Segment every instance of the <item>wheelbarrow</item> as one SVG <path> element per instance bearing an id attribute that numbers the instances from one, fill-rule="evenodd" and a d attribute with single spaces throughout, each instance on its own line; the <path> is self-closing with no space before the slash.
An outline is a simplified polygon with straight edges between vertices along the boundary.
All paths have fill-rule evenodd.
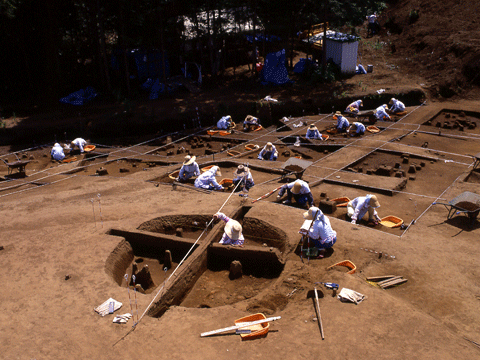
<path id="1" fill-rule="evenodd" d="M 465 191 L 447 203 L 435 202 L 432 205 L 440 204 L 445 206 L 449 212 L 448 211 L 447 219 L 451 219 L 455 215 L 463 214 L 469 217 L 472 226 L 480 211 L 480 195 L 471 192 Z"/>
<path id="2" fill-rule="evenodd" d="M 286 161 L 282 167 L 283 172 L 284 170 L 284 175 L 293 174 L 295 175 L 296 179 L 301 179 L 306 168 L 310 166 L 313 162 L 302 159 L 299 159 L 295 157 L 291 157 Z"/>

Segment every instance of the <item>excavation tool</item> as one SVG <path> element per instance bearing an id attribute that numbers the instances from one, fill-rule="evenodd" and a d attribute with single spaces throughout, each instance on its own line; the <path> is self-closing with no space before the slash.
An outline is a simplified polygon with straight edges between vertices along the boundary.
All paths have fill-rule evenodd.
<path id="1" fill-rule="evenodd" d="M 323 284 L 326 288 L 331 289 L 333 289 L 338 290 L 339 286 L 340 285 L 336 283 L 326 282 L 317 282 L 314 284 Z"/>
<path id="2" fill-rule="evenodd" d="M 252 201 L 252 203 L 254 203 L 263 199 L 267 198 L 280 189 L 283 185 L 282 185 L 278 187 L 266 194 Z"/>
<path id="3" fill-rule="evenodd" d="M 205 337 L 220 333 L 221 333 L 234 330 L 246 328 L 254 325 L 261 324 L 281 319 L 280 315 L 277 317 L 272 317 L 260 320 L 249 322 L 244 322 L 239 325 L 237 325 L 229 327 L 211 331 L 209 332 L 201 333 L 201 337 Z"/>

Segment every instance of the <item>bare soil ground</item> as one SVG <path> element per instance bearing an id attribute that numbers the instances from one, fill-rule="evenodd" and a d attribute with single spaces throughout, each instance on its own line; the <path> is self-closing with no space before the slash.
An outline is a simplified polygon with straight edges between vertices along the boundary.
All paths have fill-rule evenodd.
<path id="1" fill-rule="evenodd" d="M 97 158 L 76 153 L 77 161 L 60 164 L 49 160 L 50 144 L 36 148 L 3 146 L 0 150 L 5 160 L 28 160 L 25 177 L 9 174 L 6 166 L 0 166 L 0 220 L 4 290 L 0 296 L 1 339 L 4 359 L 96 359 L 141 358 L 180 359 L 281 358 L 304 359 L 323 358 L 438 359 L 478 358 L 480 349 L 467 339 L 480 343 L 480 286 L 477 262 L 479 221 L 460 214 L 447 219 L 448 209 L 434 201 L 446 203 L 466 191 L 480 195 L 478 171 L 472 171 L 472 155 L 480 153 L 478 127 L 453 128 L 438 127 L 435 122 L 448 120 L 444 114 L 466 114 L 470 121 L 477 122 L 478 100 L 456 98 L 440 102 L 430 95 L 438 79 L 390 66 L 390 55 L 363 43 L 363 63 L 374 64 L 374 73 L 345 80 L 349 95 L 363 97 L 382 88 L 397 94 L 409 89 L 428 89 L 426 105 L 407 107 L 408 114 L 394 122 L 377 123 L 382 132 L 353 139 L 334 135 L 328 142 L 306 142 L 298 148 L 291 145 L 291 139 L 304 135 L 305 126 L 277 132 L 274 126 L 257 133 L 238 133 L 222 138 L 208 138 L 203 130 L 198 135 L 217 153 L 205 154 L 206 146 L 192 149 L 189 141 L 172 135 L 175 152 L 169 156 L 163 147 L 171 143 L 162 134 L 150 134 L 145 144 L 138 139 L 109 139 L 108 145 L 97 143 Z M 274 196 L 255 203 L 250 202 L 282 184 L 279 174 L 283 162 L 267 163 L 255 159 L 255 152 L 247 153 L 244 146 L 247 142 L 263 146 L 268 141 L 276 141 L 281 149 L 308 155 L 312 163 L 302 177 L 311 184 L 316 205 L 323 196 L 355 198 L 372 192 L 380 198 L 379 216 L 394 215 L 403 219 L 408 229 L 365 226 L 365 222 L 355 226 L 345 220 L 345 207 L 328 215 L 339 239 L 325 259 L 301 259 L 298 253 L 303 208 L 282 205 Z M 161 291 L 173 268 L 164 273 L 162 255 L 133 250 L 135 256 L 113 272 L 120 276 L 120 283 L 112 275 L 109 262 L 124 237 L 109 235 L 111 229 L 142 232 L 142 237 L 165 236 L 192 245 L 201 231 L 192 227 L 181 239 L 170 233 L 137 230 L 148 221 L 164 216 L 204 216 L 208 218 L 220 209 L 231 216 L 242 206 L 249 209 L 241 222 L 257 230 L 248 232 L 245 249 L 224 248 L 225 252 L 251 253 L 258 265 L 245 263 L 254 274 L 230 281 L 228 272 L 215 249 L 222 227 L 210 228 L 197 244 L 207 253 L 208 266 L 191 275 L 188 260 L 200 254 L 194 252 Z M 172 188 L 168 174 L 179 168 L 185 153 L 175 151 L 181 146 L 198 156 L 200 167 L 219 162 L 224 177 L 231 177 L 235 164 L 249 161 L 256 184 L 245 198 L 225 192 L 204 193 L 185 187 Z M 194 95 L 137 104 L 137 110 L 157 113 L 204 105 L 206 110 L 218 102 L 257 100 L 267 95 L 283 100 L 303 100 L 330 93 L 332 89 L 262 88 L 248 86 L 227 91 L 226 87 Z M 203 339 L 199 333 L 233 325 L 235 319 L 258 312 L 281 317 L 264 339 L 243 342 L 232 333 Z M 144 293 L 127 290 L 120 275 L 131 274 L 131 262 L 149 266 L 155 286 Z M 175 279 L 195 284 L 178 304 L 175 300 L 161 318 L 143 314 L 161 298 L 168 303 Z M 132 313 L 140 322 L 132 332 L 133 319 L 125 325 L 111 323 L 114 315 L 100 316 L 92 310 L 110 297 L 124 304 L 115 314 Z M 7 126 L 78 121 L 78 114 L 57 111 L 57 116 L 34 116 L 6 119 Z M 341 302 L 319 283 L 331 281 L 366 295 L 366 299 L 358 305 Z M 409 282 L 385 291 L 365 280 L 365 276 L 402 275 Z M 278 276 L 256 275 L 266 264 L 259 249 L 278 255 L 284 266 Z M 366 170 L 398 164 L 406 171 L 405 177 L 367 175 Z M 334 123 L 330 114 L 309 115 L 296 120 L 315 124 L 322 131 Z M 321 340 L 311 295 L 315 285 L 320 291 L 320 303 L 325 339 Z M 326 271 L 327 266 L 349 259 L 358 267 L 356 273 L 350 276 L 342 266 Z M 86 109 L 81 116 L 94 123 L 107 107 Z M 175 268 L 186 250 L 173 252 Z M 407 173 L 413 162 L 421 167 L 413 174 Z M 339 145 L 325 154 L 324 144 Z M 111 105 L 107 111 L 119 111 L 123 106 Z M 241 155 L 229 156 L 226 149 L 239 151 Z M 107 169 L 107 175 L 96 175 L 100 168 Z M 402 154 L 408 154 L 408 164 L 403 162 Z"/>

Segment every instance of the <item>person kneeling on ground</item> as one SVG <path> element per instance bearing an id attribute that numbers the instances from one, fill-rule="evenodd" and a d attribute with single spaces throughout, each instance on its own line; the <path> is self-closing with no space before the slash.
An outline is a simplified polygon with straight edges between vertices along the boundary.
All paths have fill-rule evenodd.
<path id="1" fill-rule="evenodd" d="M 389 105 L 391 105 L 390 109 L 390 113 L 391 113 L 395 114 L 396 113 L 405 111 L 405 105 L 400 101 L 394 98 L 391 98 Z"/>
<path id="2" fill-rule="evenodd" d="M 84 152 L 84 148 L 87 143 L 83 138 L 77 138 L 72 141 L 71 142 L 71 151 L 75 150 L 75 149 L 77 146 L 80 151 L 80 153 L 82 153 Z"/>
<path id="3" fill-rule="evenodd" d="M 373 223 L 376 225 L 381 221 L 375 209 L 380 207 L 380 204 L 376 196 L 368 194 L 364 197 L 358 197 L 348 202 L 347 207 L 347 216 L 350 217 L 352 224 L 355 224 L 364 217 L 364 215 L 368 212 L 369 217 L 368 221 Z"/>
<path id="4" fill-rule="evenodd" d="M 334 120 L 337 120 L 336 127 L 337 132 L 341 133 L 346 132 L 346 131 L 350 125 L 349 121 L 342 115 L 340 111 L 336 111 L 335 115 L 333 116 Z"/>
<path id="5" fill-rule="evenodd" d="M 234 127 L 235 126 L 230 115 L 229 115 L 222 117 L 217 123 L 217 128 L 223 130 L 228 130 Z"/>
<path id="6" fill-rule="evenodd" d="M 231 219 L 221 212 L 217 212 L 214 216 L 215 219 L 223 220 L 226 223 L 224 229 L 224 233 L 219 243 L 225 245 L 243 246 L 244 242 L 244 237 L 242 231 L 242 226 L 238 221 Z"/>
<path id="7" fill-rule="evenodd" d="M 347 131 L 351 136 L 359 136 L 364 135 L 366 129 L 364 125 L 365 124 L 363 124 L 359 122 L 354 122 Z"/>
<path id="8" fill-rule="evenodd" d="M 251 131 L 255 130 L 260 125 L 258 120 L 259 119 L 251 115 L 247 115 L 247 116 L 244 121 L 243 126 L 244 131 Z"/>
<path id="9" fill-rule="evenodd" d="M 218 166 L 213 166 L 212 168 L 197 177 L 194 184 L 195 187 L 210 190 L 222 190 L 224 189 L 222 185 L 218 184 L 218 183 L 215 178 L 215 176 L 221 176 L 221 174 L 220 170 Z"/>
<path id="10" fill-rule="evenodd" d="M 278 157 L 278 153 L 275 146 L 270 142 L 267 142 L 267 143 L 264 147 L 260 152 L 257 159 L 264 160 L 276 161 Z"/>
<path id="11" fill-rule="evenodd" d="M 358 115 L 359 111 L 360 111 L 359 108 L 362 107 L 363 107 L 363 101 L 361 100 L 357 100 L 348 105 L 345 111 L 346 112 L 351 114 L 355 116 Z"/>
<path id="12" fill-rule="evenodd" d="M 237 191 L 239 191 L 243 188 L 247 191 L 255 185 L 254 182 L 253 178 L 250 171 L 248 167 L 243 165 L 239 165 L 234 173 L 234 177 L 233 181 L 235 188 L 240 181 L 244 184 L 240 184 Z"/>
<path id="13" fill-rule="evenodd" d="M 306 134 L 306 138 L 309 139 L 316 139 L 323 140 L 322 134 L 319 131 L 315 125 L 311 124 L 307 130 Z"/>
<path id="14" fill-rule="evenodd" d="M 309 229 L 308 234 L 309 239 L 309 243 L 314 245 L 321 253 L 327 249 L 332 247 L 336 242 L 337 238 L 337 234 L 332 228 L 329 220 L 318 207 L 310 207 L 308 211 L 303 214 L 304 220 L 312 220 L 312 224 Z M 323 253 L 318 256 L 323 258 Z"/>
<path id="15" fill-rule="evenodd" d="M 59 143 L 55 143 L 51 151 L 51 156 L 54 160 L 61 161 L 65 158 L 65 156 L 64 151 L 62 147 Z"/>
<path id="16" fill-rule="evenodd" d="M 313 205 L 314 202 L 312 193 L 311 192 L 308 183 L 299 179 L 295 181 L 287 184 L 286 184 L 281 187 L 277 196 L 278 201 L 287 191 L 287 199 L 282 204 L 292 204 L 292 196 L 300 206 L 308 208 Z"/>
<path id="17" fill-rule="evenodd" d="M 176 180 L 182 182 L 183 182 L 194 176 L 199 176 L 200 174 L 200 170 L 198 164 L 195 162 L 196 158 L 195 156 L 191 157 L 190 155 L 187 155 L 180 170 L 179 175 Z"/>
<path id="18" fill-rule="evenodd" d="M 384 104 L 375 109 L 374 116 L 380 121 L 385 120 L 383 119 L 389 120 L 391 119 L 389 115 L 387 114 L 388 106 L 385 104 Z"/>

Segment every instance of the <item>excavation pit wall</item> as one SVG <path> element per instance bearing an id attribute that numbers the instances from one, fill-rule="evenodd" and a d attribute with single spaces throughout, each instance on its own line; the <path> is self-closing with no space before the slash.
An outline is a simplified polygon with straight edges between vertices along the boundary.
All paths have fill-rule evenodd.
<path id="1" fill-rule="evenodd" d="M 440 130 L 444 129 L 449 130 L 455 130 L 471 134 L 480 134 L 480 113 L 471 111 L 453 110 L 447 109 L 443 109 L 430 119 L 422 124 L 425 125 L 435 127 L 436 130 Z"/>
<path id="2" fill-rule="evenodd" d="M 128 274 L 133 263 L 139 258 L 146 261 L 155 261 L 159 263 L 157 274 L 152 274 L 152 278 L 156 279 L 154 290 L 162 285 L 165 278 L 169 278 L 161 295 L 148 311 L 148 316 L 159 317 L 172 305 L 180 305 L 199 279 L 207 272 L 208 277 L 216 276 L 218 281 L 229 281 L 224 286 L 234 286 L 230 281 L 239 281 L 251 288 L 259 285 L 266 286 L 282 273 L 284 262 L 281 251 L 286 248 L 287 237 L 284 232 L 259 219 L 244 217 L 250 207 L 242 207 L 231 216 L 242 223 L 244 228 L 244 235 L 247 240 L 244 247 L 228 246 L 217 244 L 223 233 L 224 221 L 215 223 L 194 247 L 172 278 L 168 277 L 196 241 L 186 237 L 184 232 L 182 237 L 141 230 L 129 231 L 118 229 L 113 229 L 108 233 L 122 238 L 107 260 L 105 266 L 106 273 L 120 286 L 125 286 L 124 274 Z M 141 225 L 138 229 L 145 228 L 162 230 L 169 227 L 169 223 L 177 221 L 174 216 L 167 219 L 154 219 Z M 243 278 L 234 280 L 226 279 L 232 260 L 239 260 L 242 264 Z M 162 270 L 163 261 L 166 250 L 171 250 L 174 265 L 165 276 Z M 199 222 L 212 216 L 194 215 L 190 217 L 186 214 L 186 223 Z M 202 307 L 202 299 L 195 300 L 189 299 L 189 306 Z M 239 289 L 237 301 L 250 297 L 252 294 L 243 293 Z M 248 240 L 249 237 L 259 235 L 261 239 Z M 153 288 L 145 293 L 153 292 Z M 215 280 L 210 286 L 215 286 Z M 218 303 L 219 307 L 225 303 Z"/>

